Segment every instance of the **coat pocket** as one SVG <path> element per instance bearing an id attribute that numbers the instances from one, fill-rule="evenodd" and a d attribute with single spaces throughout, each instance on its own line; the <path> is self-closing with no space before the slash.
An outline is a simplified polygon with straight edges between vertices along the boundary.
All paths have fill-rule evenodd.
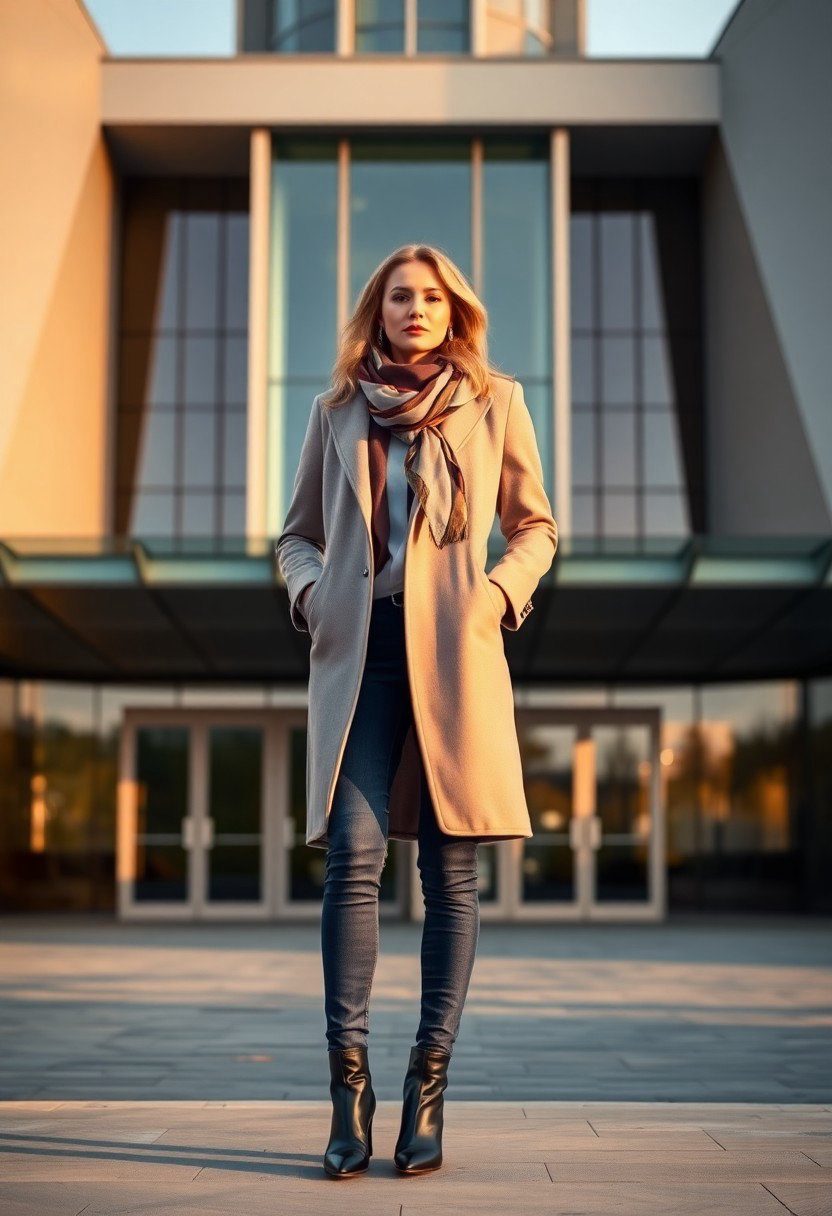
<path id="1" fill-rule="evenodd" d="M 491 582 L 486 571 L 481 566 L 477 565 L 478 574 L 491 603 L 498 622 L 501 622 L 505 611 L 505 603 L 501 591 Z"/>
<path id="2" fill-rule="evenodd" d="M 315 617 L 315 606 L 317 602 L 322 585 L 328 577 L 332 567 L 332 562 L 330 561 L 325 563 L 319 576 L 308 593 L 305 605 L 305 614 L 310 630 L 313 626 Z"/>

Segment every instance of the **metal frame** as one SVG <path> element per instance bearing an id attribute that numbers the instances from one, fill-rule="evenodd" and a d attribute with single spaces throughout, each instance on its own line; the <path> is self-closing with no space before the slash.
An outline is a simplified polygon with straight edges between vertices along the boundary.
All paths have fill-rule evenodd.
<path id="1" fill-rule="evenodd" d="M 277 751 L 277 724 L 273 711 L 266 709 L 171 707 L 140 707 L 124 709 L 120 739 L 117 817 L 117 909 L 120 920 L 263 920 L 272 917 L 275 907 L 275 878 L 272 860 L 276 851 L 276 819 L 271 809 L 277 804 L 280 791 L 280 771 L 275 762 Z M 260 866 L 261 896 L 260 901 L 210 903 L 207 897 L 208 853 L 214 839 L 207 813 L 207 731 L 213 725 L 259 725 L 263 731 L 263 760 L 261 798 Z M 136 738 L 141 726 L 183 725 L 189 732 L 188 810 L 181 833 L 164 834 L 175 844 L 179 838 L 188 855 L 187 878 L 189 897 L 180 903 L 161 901 L 136 902 L 134 895 L 134 860 L 137 831 Z"/>
<path id="2" fill-rule="evenodd" d="M 588 831 L 584 840 L 574 845 L 576 870 L 576 897 L 574 902 L 546 901 L 524 904 L 521 897 L 524 839 L 501 841 L 487 847 L 495 850 L 497 857 L 497 900 L 480 905 L 481 920 L 485 921 L 512 922 L 591 922 L 661 921 L 667 916 L 665 848 L 665 812 L 659 766 L 661 714 L 660 708 L 583 706 L 545 705 L 545 692 L 540 689 L 540 698 L 534 707 L 518 709 L 518 719 L 578 727 L 579 733 L 600 724 L 623 725 L 647 725 L 650 732 L 650 805 L 651 815 L 648 869 L 648 898 L 645 903 L 615 902 L 597 903 L 595 887 L 595 869 L 591 857 L 602 841 L 599 836 Z M 415 922 L 425 921 L 415 846 L 411 846 L 411 875 L 410 918 Z"/>

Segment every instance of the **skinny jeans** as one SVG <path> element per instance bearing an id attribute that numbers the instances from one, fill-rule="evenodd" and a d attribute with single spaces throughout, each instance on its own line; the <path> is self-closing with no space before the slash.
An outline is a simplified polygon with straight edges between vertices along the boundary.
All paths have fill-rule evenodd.
<path id="1" fill-rule="evenodd" d="M 369 1031 L 369 1000 L 379 952 L 378 903 L 382 871 L 388 854 L 390 786 L 413 715 L 405 650 L 403 594 L 373 599 L 366 660 L 355 711 L 342 760 L 329 817 L 321 927 L 327 1049 L 367 1045 Z M 474 964 L 480 928 L 478 885 L 478 838 L 446 835 L 438 824 L 424 774 L 421 770 L 417 860 L 425 909 L 421 946 L 421 1010 L 415 1045 L 442 1049 L 452 1055 Z"/>

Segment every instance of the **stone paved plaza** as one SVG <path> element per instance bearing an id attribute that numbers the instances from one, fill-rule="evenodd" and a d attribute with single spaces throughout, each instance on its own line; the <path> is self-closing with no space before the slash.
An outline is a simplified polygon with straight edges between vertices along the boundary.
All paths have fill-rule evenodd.
<path id="1" fill-rule="evenodd" d="M 448 1212 L 603 1214 L 704 1213 L 815 1216 L 832 1212 L 832 923 L 816 919 L 675 917 L 660 926 L 482 925 L 477 964 L 449 1075 L 443 1169 L 424 1178 L 401 1179 L 392 1166 L 404 1069 L 418 1014 L 420 926 L 385 922 L 371 1005 L 371 1065 L 378 1106 L 371 1169 L 361 1178 L 333 1181 L 320 1168 L 329 1119 L 318 925 L 120 925 L 111 917 L 10 917 L 0 920 L 2 1063 L 0 1089 L 0 1213 L 33 1216 L 126 1213 L 371 1213 Z"/>

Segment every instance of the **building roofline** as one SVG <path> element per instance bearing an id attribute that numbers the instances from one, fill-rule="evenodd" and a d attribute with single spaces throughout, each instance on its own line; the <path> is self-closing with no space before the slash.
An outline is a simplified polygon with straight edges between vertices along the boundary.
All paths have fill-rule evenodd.
<path id="1" fill-rule="evenodd" d="M 110 57 L 112 52 L 101 32 L 100 28 L 92 16 L 84 0 L 75 0 L 76 7 L 78 8 L 94 36 L 99 44 L 100 48 L 103 53 L 102 58 Z"/>
<path id="2" fill-rule="evenodd" d="M 724 22 L 721 29 L 714 40 L 707 54 L 706 58 L 711 59 L 716 58 L 721 44 L 731 26 L 734 22 L 740 11 L 746 5 L 746 0 L 737 0 L 733 9 Z"/>

